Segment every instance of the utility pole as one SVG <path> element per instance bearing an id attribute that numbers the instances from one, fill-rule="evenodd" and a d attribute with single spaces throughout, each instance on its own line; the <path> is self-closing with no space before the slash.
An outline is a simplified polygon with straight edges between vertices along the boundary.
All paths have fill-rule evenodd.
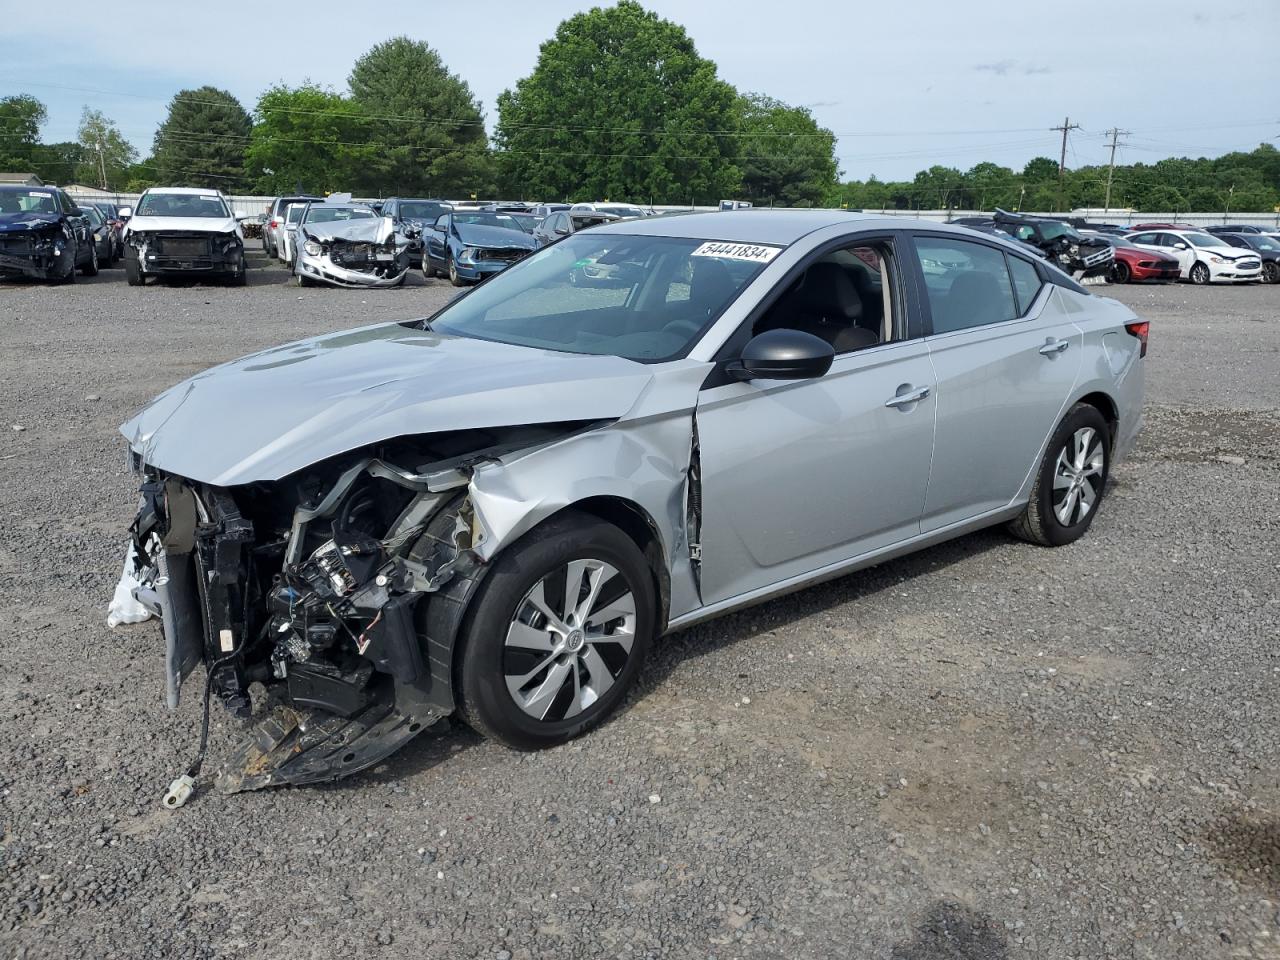
<path id="1" fill-rule="evenodd" d="M 1118 144 L 1118 137 L 1124 135 L 1128 135 L 1132 132 L 1121 130 L 1117 127 L 1105 132 L 1111 137 L 1110 150 L 1110 159 L 1104 204 L 1104 217 L 1109 210 L 1115 161 L 1115 155 Z"/>
<path id="2" fill-rule="evenodd" d="M 1232 184 L 1229 189 L 1227 196 L 1226 207 L 1224 211 L 1224 224 L 1229 218 L 1230 206 L 1234 191 L 1234 184 Z"/>
<path id="3" fill-rule="evenodd" d="M 100 176 L 100 186 L 105 192 L 108 188 L 105 171 L 105 165 L 104 154 L 101 139 L 96 141 L 97 152 L 99 156 Z"/>
<path id="4" fill-rule="evenodd" d="M 1049 129 L 1062 132 L 1062 141 L 1060 161 L 1058 176 L 1058 202 L 1059 212 L 1063 212 L 1064 199 L 1063 194 L 1063 185 L 1068 134 L 1071 130 L 1080 129 L 1080 125 L 1071 123 L 1068 116 L 1062 125 Z"/>

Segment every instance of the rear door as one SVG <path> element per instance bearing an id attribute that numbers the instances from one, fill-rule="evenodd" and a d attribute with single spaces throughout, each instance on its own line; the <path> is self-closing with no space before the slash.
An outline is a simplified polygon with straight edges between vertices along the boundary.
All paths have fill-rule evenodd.
<path id="1" fill-rule="evenodd" d="M 921 525 L 924 534 L 1009 505 L 1036 463 L 1042 445 L 1062 415 L 1082 364 L 1083 334 L 1066 316 L 1035 264 L 996 245 L 951 235 L 922 232 L 914 235 L 915 264 L 919 270 L 928 322 L 926 342 L 937 380 L 934 453 Z"/>

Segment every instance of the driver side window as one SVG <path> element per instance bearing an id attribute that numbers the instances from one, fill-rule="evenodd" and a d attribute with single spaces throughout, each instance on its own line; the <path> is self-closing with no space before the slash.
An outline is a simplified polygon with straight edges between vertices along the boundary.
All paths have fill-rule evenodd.
<path id="1" fill-rule="evenodd" d="M 779 328 L 802 330 L 830 343 L 838 356 L 894 340 L 895 273 L 892 242 L 885 240 L 875 240 L 831 251 L 811 262 L 803 272 L 754 324 L 752 335 Z"/>

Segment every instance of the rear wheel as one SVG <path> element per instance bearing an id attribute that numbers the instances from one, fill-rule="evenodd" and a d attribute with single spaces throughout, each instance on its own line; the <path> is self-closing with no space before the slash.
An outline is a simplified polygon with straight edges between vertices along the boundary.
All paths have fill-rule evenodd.
<path id="1" fill-rule="evenodd" d="M 570 511 L 531 533 L 501 554 L 471 603 L 456 660 L 461 716 L 476 730 L 519 749 L 533 749 L 561 743 L 597 725 L 621 703 L 644 661 L 656 628 L 656 596 L 652 574 L 638 546 L 619 529 L 590 515 Z"/>
<path id="2" fill-rule="evenodd" d="M 1047 448 L 1028 502 L 1022 514 L 1009 524 L 1010 531 L 1021 539 L 1047 546 L 1061 546 L 1075 541 L 1088 530 L 1104 495 L 1110 464 L 1111 437 L 1107 422 L 1097 408 L 1086 404 L 1077 404 L 1060 423 Z"/>
<path id="3" fill-rule="evenodd" d="M 1189 273 L 1189 277 L 1192 282 L 1198 285 L 1205 285 L 1209 283 L 1211 278 L 1209 268 L 1202 262 L 1196 262 L 1192 267 Z"/>
<path id="4" fill-rule="evenodd" d="M 1112 265 L 1109 271 L 1108 278 L 1110 282 L 1118 284 L 1124 284 L 1130 282 L 1131 276 L 1131 272 L 1129 266 L 1122 261 L 1115 261 Z"/>

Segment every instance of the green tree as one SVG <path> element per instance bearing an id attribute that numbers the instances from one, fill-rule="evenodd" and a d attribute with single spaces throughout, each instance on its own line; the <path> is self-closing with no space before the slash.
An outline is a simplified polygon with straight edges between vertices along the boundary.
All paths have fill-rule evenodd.
<path id="1" fill-rule="evenodd" d="M 1046 157 L 1036 157 L 1029 161 L 1025 166 L 1022 173 L 1025 180 L 1036 183 L 1051 180 L 1056 181 L 1058 173 L 1058 162 Z"/>
<path id="2" fill-rule="evenodd" d="M 736 195 L 742 179 L 737 165 L 739 112 L 737 91 L 717 76 L 715 63 L 701 57 L 683 27 L 650 13 L 634 0 L 622 0 L 613 7 L 592 9 L 561 22 L 553 38 L 543 44 L 534 71 L 499 97 L 496 136 L 508 188 L 530 197 L 705 203 Z"/>
<path id="3" fill-rule="evenodd" d="M 914 194 L 912 206 L 918 209 L 952 209 L 967 206 L 963 202 L 965 183 L 964 177 L 958 169 L 936 165 L 916 174 L 913 182 Z"/>
<path id="4" fill-rule="evenodd" d="M 426 195 L 483 194 L 493 192 L 493 165 L 479 103 L 464 80 L 449 72 L 438 54 L 428 44 L 401 36 L 378 44 L 357 60 L 348 80 L 352 101 L 370 117 L 365 126 L 370 144 L 376 144 L 380 165 L 368 171 L 364 189 L 369 192 Z"/>
<path id="5" fill-rule="evenodd" d="M 35 147 L 33 169 L 45 183 L 56 184 L 66 184 L 77 180 L 76 172 L 80 164 L 83 152 L 79 143 L 70 141 L 48 144 L 38 143 Z"/>
<path id="6" fill-rule="evenodd" d="M 138 159 L 136 149 L 123 137 L 115 123 L 99 111 L 90 109 L 86 106 L 83 110 L 78 133 L 78 144 L 81 150 L 80 162 L 75 172 L 75 178 L 78 182 L 97 185 L 105 190 L 110 186 L 121 186 L 128 170 Z"/>
<path id="7" fill-rule="evenodd" d="M 32 172 L 37 165 L 40 128 L 47 119 L 47 110 L 40 101 L 28 95 L 23 94 L 0 98 L 0 169 L 15 172 Z"/>
<path id="8" fill-rule="evenodd" d="M 379 174 L 384 173 L 384 159 L 377 144 L 370 142 L 368 124 L 362 117 L 361 108 L 350 100 L 330 90 L 308 83 L 293 89 L 281 84 L 270 88 L 258 98 L 250 142 L 246 152 L 246 167 L 257 193 L 278 194 L 300 190 L 313 193 L 341 191 L 376 193 Z"/>
<path id="9" fill-rule="evenodd" d="M 192 90 L 182 90 L 170 101 L 166 118 L 155 134 L 153 157 L 155 180 L 165 185 L 214 187 L 231 193 L 246 188 L 244 157 L 251 131 L 251 120 L 241 104 L 228 92 L 209 86 Z"/>
<path id="10" fill-rule="evenodd" d="M 838 167 L 835 155 L 836 138 L 832 132 L 819 126 L 807 108 L 791 106 L 762 94 L 747 94 L 739 99 L 739 121 L 743 135 L 739 144 L 743 195 L 756 204 L 772 202 L 784 206 L 814 206 L 822 203 L 836 183 Z"/>

